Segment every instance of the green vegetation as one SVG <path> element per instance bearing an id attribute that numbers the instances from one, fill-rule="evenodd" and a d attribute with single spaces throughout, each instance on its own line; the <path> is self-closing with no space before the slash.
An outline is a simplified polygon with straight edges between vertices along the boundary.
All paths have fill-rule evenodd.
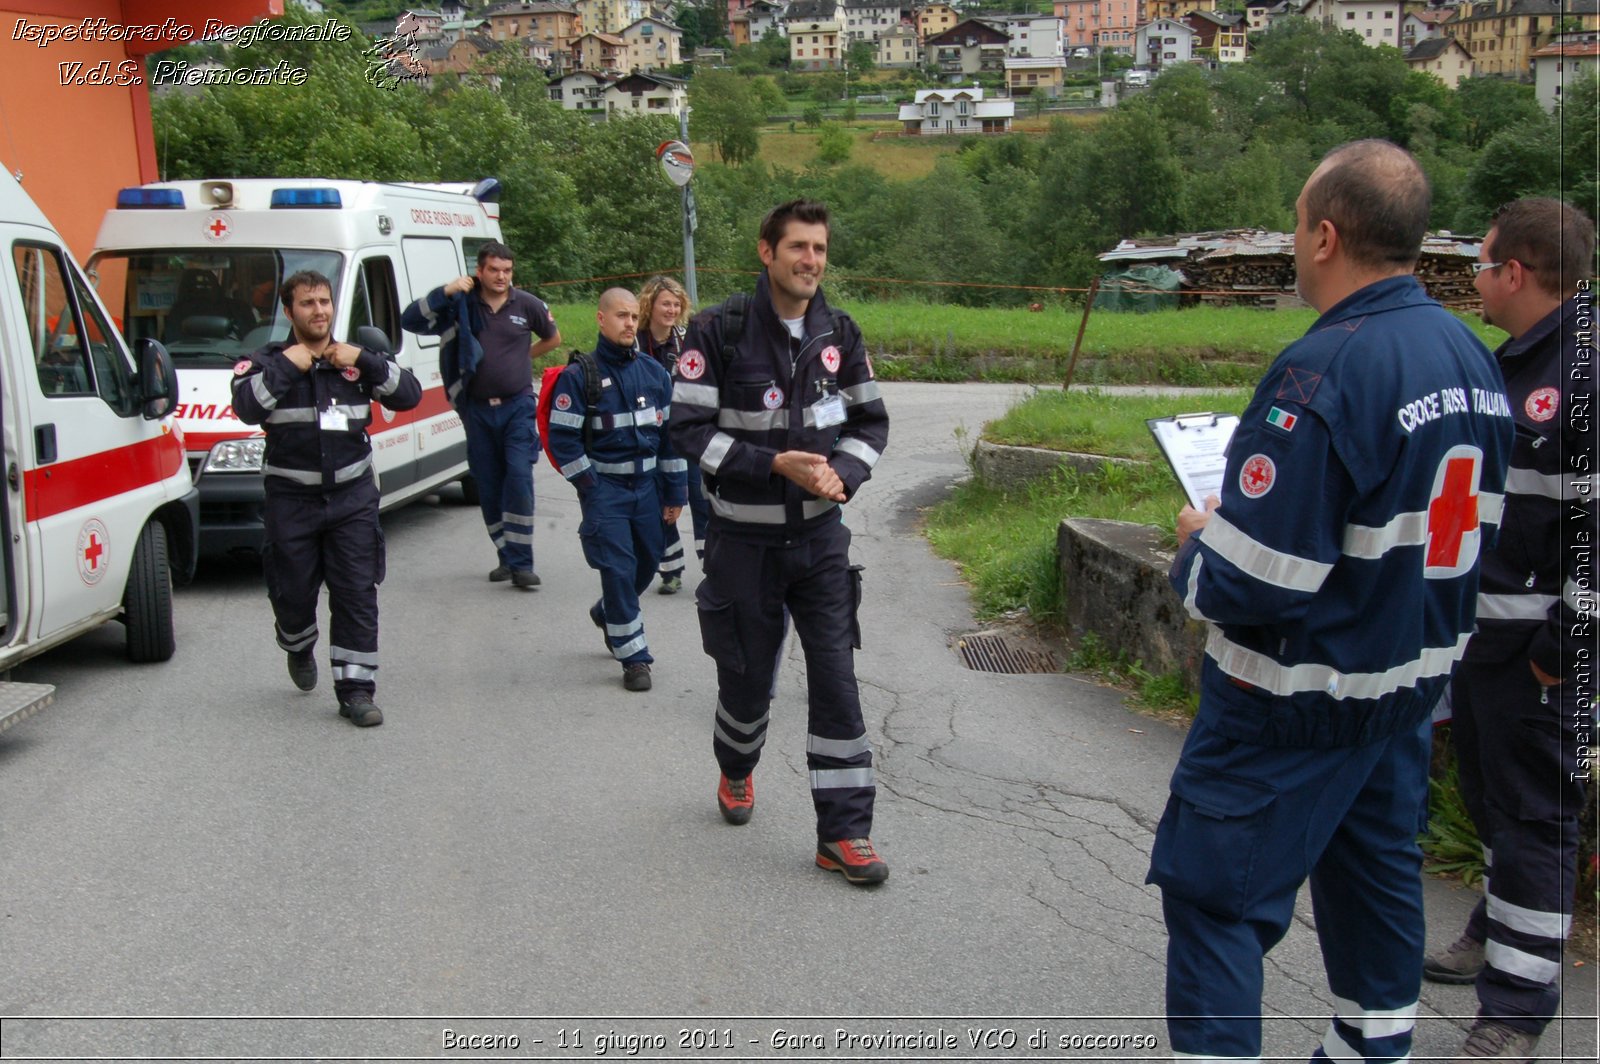
<path id="1" fill-rule="evenodd" d="M 1241 413 L 1250 395 L 1244 391 L 1203 393 L 1176 400 L 1169 396 L 1140 396 L 1112 395 L 1090 389 L 1065 392 L 1052 390 L 1038 392 L 984 428 L 983 438 L 993 443 L 1044 448 L 1161 463 L 1163 459 L 1146 425 L 1147 419 L 1173 415 L 1179 402 L 1185 410 Z"/>

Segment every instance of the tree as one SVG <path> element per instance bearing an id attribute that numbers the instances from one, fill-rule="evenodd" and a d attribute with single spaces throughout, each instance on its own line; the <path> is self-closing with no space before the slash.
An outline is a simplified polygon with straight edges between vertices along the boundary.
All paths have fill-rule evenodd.
<path id="1" fill-rule="evenodd" d="M 812 75 L 810 79 L 814 98 L 826 106 L 831 106 L 831 102 L 841 99 L 844 95 L 846 84 L 844 73 L 835 71 L 824 71 Z"/>
<path id="2" fill-rule="evenodd" d="M 1566 83 L 1563 89 L 1562 103 L 1557 112 L 1562 150 L 1561 190 L 1570 202 L 1584 210 L 1593 218 L 1600 217 L 1600 182 L 1597 178 L 1597 162 L 1600 158 L 1600 105 L 1600 77 L 1590 76 Z"/>
<path id="3" fill-rule="evenodd" d="M 1467 178 L 1466 201 L 1458 228 L 1484 231 L 1494 211 L 1502 204 L 1524 196 L 1558 194 L 1560 178 L 1549 163 L 1560 155 L 1558 128 L 1553 120 L 1541 112 L 1540 117 L 1500 130 L 1473 162 Z"/>
<path id="4" fill-rule="evenodd" d="M 758 149 L 761 117 L 748 80 L 726 70 L 708 70 L 700 73 L 690 82 L 691 130 L 694 138 L 714 144 L 723 162 L 738 165 L 754 158 Z"/>
<path id="5" fill-rule="evenodd" d="M 851 43 L 847 50 L 847 68 L 854 73 L 859 74 L 870 72 L 876 68 L 878 53 L 877 45 L 873 41 L 859 40 Z"/>
<path id="6" fill-rule="evenodd" d="M 1490 77 L 1477 77 L 1461 80 L 1455 91 L 1458 104 L 1463 117 L 1465 142 L 1471 148 L 1480 149 L 1502 130 L 1521 122 L 1538 119 L 1543 113 L 1536 100 L 1533 86 Z"/>
<path id="7" fill-rule="evenodd" d="M 818 138 L 818 159 L 826 165 L 836 165 L 848 161 L 853 145 L 853 137 L 840 123 L 831 121 L 823 123 Z"/>

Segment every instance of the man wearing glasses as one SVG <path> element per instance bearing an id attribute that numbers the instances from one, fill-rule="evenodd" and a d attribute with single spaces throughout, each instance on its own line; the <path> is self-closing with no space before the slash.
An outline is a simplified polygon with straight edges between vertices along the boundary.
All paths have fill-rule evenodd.
<path id="1" fill-rule="evenodd" d="M 1595 608 L 1592 586 L 1581 579 L 1597 535 L 1591 472 L 1595 457 L 1589 410 L 1594 389 L 1593 310 L 1594 225 L 1583 212 L 1552 198 L 1513 201 L 1497 214 L 1473 267 L 1484 320 L 1511 334 L 1496 352 L 1517 426 L 1498 545 L 1483 557 L 1475 634 L 1452 684 L 1453 730 L 1459 765 L 1460 790 L 1484 848 L 1487 888 L 1458 942 L 1424 960 L 1424 975 L 1433 982 L 1476 983 L 1481 1010 L 1457 1060 L 1491 1059 L 1529 1061 L 1558 1004 L 1563 944 L 1570 930 L 1580 813 L 1584 803 L 1579 734 L 1590 734 Z"/>

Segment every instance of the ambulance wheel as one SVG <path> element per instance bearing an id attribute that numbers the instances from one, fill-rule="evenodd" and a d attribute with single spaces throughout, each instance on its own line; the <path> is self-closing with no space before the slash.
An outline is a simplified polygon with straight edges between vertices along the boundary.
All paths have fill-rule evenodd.
<path id="1" fill-rule="evenodd" d="M 135 546 L 131 570 L 126 587 L 123 603 L 127 655 L 130 661 L 141 663 L 165 661 L 173 656 L 175 649 L 172 609 L 172 590 L 165 526 L 152 519 L 144 528 Z"/>
<path id="2" fill-rule="evenodd" d="M 475 478 L 470 473 L 460 478 L 459 482 L 462 490 L 462 499 L 464 504 L 476 506 L 480 503 L 479 487 Z"/>

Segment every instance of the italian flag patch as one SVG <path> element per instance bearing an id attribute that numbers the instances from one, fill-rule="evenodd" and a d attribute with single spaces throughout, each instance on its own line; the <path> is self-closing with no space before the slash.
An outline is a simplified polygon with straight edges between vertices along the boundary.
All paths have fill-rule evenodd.
<path id="1" fill-rule="evenodd" d="M 1298 420 L 1297 416 L 1275 406 L 1270 409 L 1266 419 L 1269 424 L 1286 432 L 1292 431 Z"/>

